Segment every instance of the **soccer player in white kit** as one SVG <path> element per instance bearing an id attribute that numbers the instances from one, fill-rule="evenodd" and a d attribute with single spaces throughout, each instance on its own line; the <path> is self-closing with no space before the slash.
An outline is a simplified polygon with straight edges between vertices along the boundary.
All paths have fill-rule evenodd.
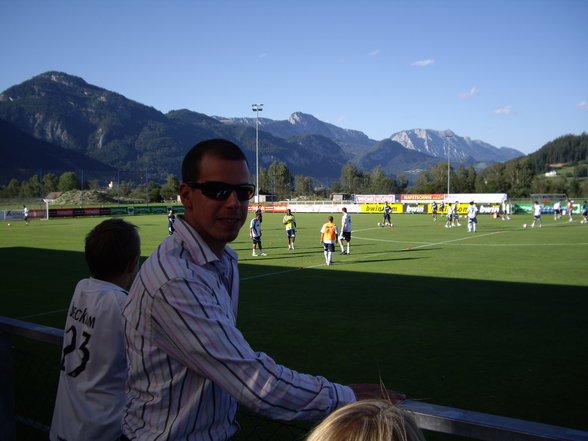
<path id="1" fill-rule="evenodd" d="M 252 256 L 257 256 L 256 248 L 259 248 L 260 254 L 262 257 L 267 255 L 263 250 L 261 239 L 261 215 L 256 212 L 255 218 L 252 219 L 250 223 L 250 237 L 252 240 Z"/>
<path id="2" fill-rule="evenodd" d="M 475 204 L 474 201 L 471 201 L 470 204 L 467 209 L 468 223 L 468 232 L 476 232 L 477 230 L 477 220 L 478 208 Z"/>
<path id="3" fill-rule="evenodd" d="M 341 234 L 339 237 L 339 243 L 341 250 L 341 255 L 346 254 L 350 254 L 350 245 L 352 228 L 351 217 L 347 212 L 347 210 L 344 206 L 342 209 Z M 346 251 L 343 244 L 343 240 L 347 242 Z"/>
<path id="4" fill-rule="evenodd" d="M 543 227 L 542 226 L 541 215 L 542 209 L 538 202 L 536 201 L 535 200 L 533 209 L 534 217 L 533 224 L 532 222 L 531 228 L 534 228 L 537 222 L 539 223 L 539 228 Z"/>
<path id="5" fill-rule="evenodd" d="M 554 210 L 554 220 L 558 221 L 561 217 L 561 201 L 556 201 L 554 204 L 553 208 Z"/>
<path id="6" fill-rule="evenodd" d="M 137 273 L 140 254 L 140 239 L 135 226 L 120 219 L 109 219 L 96 226 L 86 237 L 84 254 L 92 277 L 81 280 L 77 285 L 68 310 L 64 335 L 59 382 L 50 432 L 50 441 L 118 440 L 121 434 L 122 414 L 126 400 L 125 387 L 127 376 L 127 368 L 122 310 L 127 299 L 127 293 Z"/>

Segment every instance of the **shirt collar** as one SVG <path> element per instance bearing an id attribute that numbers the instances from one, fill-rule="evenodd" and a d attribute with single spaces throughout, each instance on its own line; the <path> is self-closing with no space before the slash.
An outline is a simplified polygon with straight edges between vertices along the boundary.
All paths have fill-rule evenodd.
<path id="1" fill-rule="evenodd" d="M 212 262 L 220 260 L 216 254 L 211 249 L 197 231 L 184 219 L 183 215 L 178 215 L 176 218 L 175 231 L 184 243 L 193 260 L 200 264 L 212 263 Z M 237 260 L 238 258 L 237 254 L 230 247 L 225 246 L 223 253 L 223 261 L 227 258 L 230 260 Z"/>

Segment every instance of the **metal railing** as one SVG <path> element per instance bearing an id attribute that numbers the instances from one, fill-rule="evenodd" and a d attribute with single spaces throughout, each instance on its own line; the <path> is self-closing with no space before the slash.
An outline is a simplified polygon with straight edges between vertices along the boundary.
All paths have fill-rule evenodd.
<path id="1" fill-rule="evenodd" d="M 478 440 L 493 441 L 588 441 L 588 432 L 563 427 L 544 424 L 414 401 L 407 400 L 402 406 L 413 412 L 420 429 Z M 48 426 L 21 415 L 17 415 L 15 404 L 15 372 L 13 358 L 12 338 L 16 336 L 61 347 L 63 338 L 63 331 L 58 329 L 10 318 L 0 316 L 0 433 L 5 441 L 16 441 L 16 421 L 46 431 Z M 260 430 L 270 434 L 260 438 L 259 433 L 237 437 L 238 439 L 264 439 L 270 441 L 275 439 L 284 440 L 284 433 L 290 433 L 290 439 L 302 439 L 307 428 L 290 423 L 271 421 L 246 413 L 246 418 L 258 418 L 254 431 Z M 279 438 L 274 437 L 280 432 Z"/>

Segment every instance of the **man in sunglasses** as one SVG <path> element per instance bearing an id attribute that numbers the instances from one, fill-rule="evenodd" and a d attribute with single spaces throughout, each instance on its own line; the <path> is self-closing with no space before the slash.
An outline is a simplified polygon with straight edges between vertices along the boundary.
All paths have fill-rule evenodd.
<path id="1" fill-rule="evenodd" d="M 188 152 L 182 164 L 182 183 L 178 191 L 185 209 L 185 216 L 177 216 L 174 234 L 168 237 L 145 262 L 129 293 L 129 300 L 124 310 L 129 366 L 129 391 L 126 409 L 122 424 L 125 439 L 229 440 L 237 431 L 236 412 L 239 403 L 266 417 L 284 420 L 320 420 L 338 407 L 361 398 L 385 395 L 394 400 L 404 399 L 403 395 L 384 390 L 378 385 L 345 386 L 330 382 L 323 378 L 299 373 L 279 365 L 266 354 L 254 351 L 236 327 L 239 290 L 239 279 L 236 253 L 225 245 L 236 238 L 247 217 L 249 200 L 256 189 L 249 181 L 248 163 L 241 149 L 230 141 L 215 139 L 201 142 Z"/>

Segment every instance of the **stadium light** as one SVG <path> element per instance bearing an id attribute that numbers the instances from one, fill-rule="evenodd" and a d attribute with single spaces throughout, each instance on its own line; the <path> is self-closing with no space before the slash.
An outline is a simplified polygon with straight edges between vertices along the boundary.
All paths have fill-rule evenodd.
<path id="1" fill-rule="evenodd" d="M 447 180 L 447 194 L 449 198 L 450 190 L 450 144 L 451 146 L 450 141 L 452 137 L 451 135 L 447 135 L 446 137 L 447 145 L 447 155 L 448 161 L 447 175 L 448 173 Z"/>
<path id="2" fill-rule="evenodd" d="M 259 204 L 259 112 L 263 110 L 263 104 L 252 104 L 252 109 L 256 114 L 256 193 L 255 202 Z"/>

